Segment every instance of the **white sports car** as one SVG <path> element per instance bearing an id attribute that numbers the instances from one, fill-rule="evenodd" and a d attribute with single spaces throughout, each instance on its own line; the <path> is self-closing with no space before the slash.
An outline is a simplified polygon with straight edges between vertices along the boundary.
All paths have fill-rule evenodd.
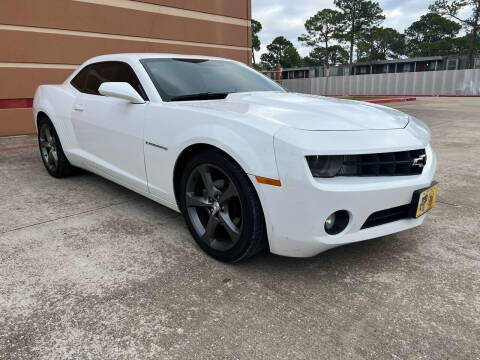
<path id="1" fill-rule="evenodd" d="M 93 58 L 85 63 L 61 85 L 44 85 L 39 87 L 34 98 L 34 113 L 42 159 L 48 172 L 55 177 L 67 176 L 82 168 L 107 178 L 183 214 L 189 229 L 199 246 L 216 259 L 233 262 L 247 258 L 268 247 L 272 253 L 289 256 L 308 257 L 337 246 L 394 233 L 420 225 L 426 212 L 435 204 L 437 186 L 433 179 L 436 166 L 436 158 L 429 144 L 430 134 L 426 125 L 408 115 L 386 107 L 360 102 L 289 93 L 274 82 L 241 63 L 220 58 L 158 54 L 119 54 Z"/>

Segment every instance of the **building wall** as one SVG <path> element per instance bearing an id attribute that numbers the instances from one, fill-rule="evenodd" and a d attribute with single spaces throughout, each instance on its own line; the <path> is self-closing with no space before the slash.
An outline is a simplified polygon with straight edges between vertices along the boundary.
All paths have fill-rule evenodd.
<path id="1" fill-rule="evenodd" d="M 80 64 L 91 57 L 103 54 L 125 52 L 163 52 L 217 56 L 234 59 L 249 64 L 251 60 L 251 31 L 250 27 L 251 13 L 251 0 L 61 0 L 0 0 L 0 136 L 30 133 L 34 131 L 33 121 L 30 106 L 37 85 L 49 83 L 61 83 Z"/>

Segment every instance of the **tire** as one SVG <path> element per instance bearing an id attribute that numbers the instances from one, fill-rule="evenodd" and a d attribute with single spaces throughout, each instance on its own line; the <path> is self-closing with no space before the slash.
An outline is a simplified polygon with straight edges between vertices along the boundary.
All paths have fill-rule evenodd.
<path id="1" fill-rule="evenodd" d="M 77 168 L 71 165 L 65 155 L 58 135 L 52 123 L 48 118 L 44 117 L 38 121 L 38 139 L 40 154 L 45 167 L 48 173 L 55 178 L 63 178 L 77 173 Z"/>
<path id="2" fill-rule="evenodd" d="M 214 151 L 205 151 L 196 155 L 187 162 L 181 177 L 179 199 L 180 207 L 192 236 L 200 247 L 208 254 L 214 258 L 223 262 L 237 262 L 255 255 L 267 247 L 267 240 L 264 216 L 258 196 L 250 180 L 243 170 L 230 157 Z"/>

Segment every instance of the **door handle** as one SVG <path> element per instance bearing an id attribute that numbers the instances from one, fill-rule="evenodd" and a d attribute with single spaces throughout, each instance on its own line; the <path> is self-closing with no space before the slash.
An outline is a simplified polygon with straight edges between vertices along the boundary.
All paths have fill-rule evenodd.
<path id="1" fill-rule="evenodd" d="M 78 104 L 74 105 L 74 110 L 77 111 L 81 112 L 84 111 L 84 106 L 81 104 Z"/>

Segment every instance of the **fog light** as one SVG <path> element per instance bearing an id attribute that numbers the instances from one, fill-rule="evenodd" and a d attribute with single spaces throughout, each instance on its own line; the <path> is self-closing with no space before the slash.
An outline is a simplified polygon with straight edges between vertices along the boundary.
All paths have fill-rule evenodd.
<path id="1" fill-rule="evenodd" d="M 333 213 L 326 219 L 325 224 L 325 228 L 327 231 L 327 232 L 333 228 L 335 221 L 336 217 L 335 213 Z"/>
<path id="2" fill-rule="evenodd" d="M 330 235 L 335 235 L 341 233 L 347 226 L 349 222 L 349 213 L 345 210 L 341 210 L 331 214 L 326 220 L 325 223 L 325 231 Z"/>

